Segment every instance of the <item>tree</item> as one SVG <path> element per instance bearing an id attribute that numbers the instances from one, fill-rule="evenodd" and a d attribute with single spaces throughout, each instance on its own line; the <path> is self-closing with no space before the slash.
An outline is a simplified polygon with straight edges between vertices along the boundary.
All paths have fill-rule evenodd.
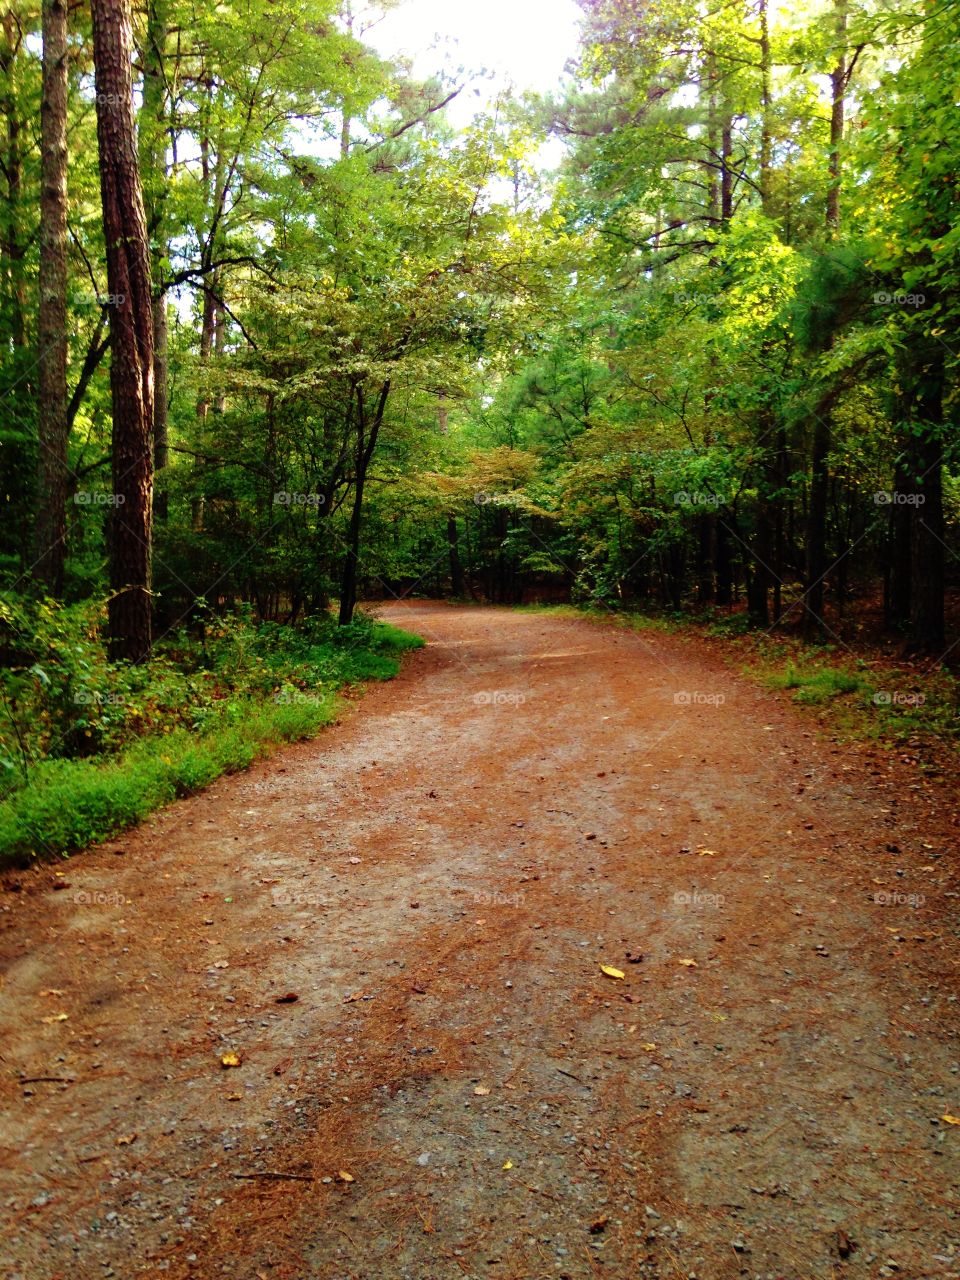
<path id="1" fill-rule="evenodd" d="M 152 443 L 153 417 L 153 308 L 149 248 L 137 152 L 133 101 L 131 12 L 129 0 L 92 0 L 98 144 L 111 329 L 112 464 L 112 508 L 109 533 L 110 555 L 109 638 L 111 657 L 139 662 L 149 655 L 151 647 L 151 552 L 153 472 Z"/>
<path id="2" fill-rule="evenodd" d="M 64 581 L 69 422 L 67 392 L 67 164 L 68 8 L 66 0 L 43 0 L 42 15 L 43 65 L 43 91 L 41 109 L 41 192 L 38 330 L 38 416 L 39 484 L 36 530 L 37 577 L 55 597 L 62 594 Z"/>

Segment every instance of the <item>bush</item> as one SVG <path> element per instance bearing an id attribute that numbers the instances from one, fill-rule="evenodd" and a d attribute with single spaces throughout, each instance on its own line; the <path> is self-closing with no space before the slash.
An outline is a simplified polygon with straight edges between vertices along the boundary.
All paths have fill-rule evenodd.
<path id="1" fill-rule="evenodd" d="M 197 792 L 224 773 L 243 768 L 277 744 L 309 737 L 336 716 L 338 689 L 364 681 L 391 679 L 399 669 L 401 653 L 424 643 L 420 638 L 365 617 L 341 629 L 325 614 L 299 627 L 255 623 L 248 611 L 213 621 L 197 639 L 182 632 L 141 667 L 109 663 L 101 640 L 99 611 L 89 606 L 66 608 L 0 599 L 0 643 L 14 662 L 2 676 L 3 703 L 0 756 L 5 775 L 5 794 L 0 797 L 0 863 L 66 853 L 112 835 L 175 798 Z"/>

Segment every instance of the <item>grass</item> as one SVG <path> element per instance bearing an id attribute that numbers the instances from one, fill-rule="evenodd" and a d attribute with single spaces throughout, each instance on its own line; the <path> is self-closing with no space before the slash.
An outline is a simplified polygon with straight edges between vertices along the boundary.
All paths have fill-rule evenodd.
<path id="1" fill-rule="evenodd" d="M 319 646 L 315 656 L 324 660 L 325 690 L 318 694 L 287 685 L 271 693 L 227 698 L 207 716 L 200 731 L 177 726 L 143 737 L 114 754 L 78 759 L 43 759 L 31 766 L 26 784 L 0 802 L 0 864 L 24 865 L 37 858 L 65 855 L 115 835 L 178 798 L 198 792 L 222 775 L 243 769 L 281 745 L 310 737 L 335 719 L 342 702 L 335 690 L 373 680 L 389 680 L 398 673 L 401 653 L 423 645 L 423 639 L 387 624 L 375 623 L 361 642 L 344 647 Z"/>

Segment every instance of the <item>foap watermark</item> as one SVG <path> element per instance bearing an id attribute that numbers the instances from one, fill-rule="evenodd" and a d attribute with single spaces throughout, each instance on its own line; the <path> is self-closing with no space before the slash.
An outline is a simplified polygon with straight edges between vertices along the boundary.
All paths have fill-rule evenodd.
<path id="1" fill-rule="evenodd" d="M 526 695 L 521 692 L 515 692 L 503 690 L 481 691 L 473 695 L 472 701 L 477 706 L 502 706 L 517 707 L 523 705 L 526 701 Z"/>
<path id="2" fill-rule="evenodd" d="M 273 505 L 308 507 L 317 508 L 326 504 L 326 498 L 325 494 L 278 491 L 273 494 Z"/>
<path id="3" fill-rule="evenodd" d="M 273 695 L 273 701 L 280 705 L 321 705 L 325 700 L 325 696 L 320 692 L 313 692 L 297 690 L 280 690 Z"/>
<path id="4" fill-rule="evenodd" d="M 925 294 L 900 291 L 889 292 L 883 291 L 874 292 L 873 298 L 874 304 L 914 307 L 920 307 L 925 304 L 926 298 Z"/>
<path id="5" fill-rule="evenodd" d="M 920 506 L 925 504 L 925 495 L 921 493 L 893 491 L 879 491 L 874 494 L 874 502 L 878 505 L 911 506 Z"/>
<path id="6" fill-rule="evenodd" d="M 73 896 L 73 902 L 78 905 L 118 907 L 125 906 L 127 901 L 123 893 L 116 891 L 77 890 Z"/>
<path id="7" fill-rule="evenodd" d="M 505 507 L 521 507 L 524 502 L 523 496 L 515 493 L 494 493 L 479 491 L 473 495 L 474 504 L 479 506 L 490 505 Z"/>
<path id="8" fill-rule="evenodd" d="M 325 907 L 329 905 L 326 899 L 315 893 L 307 892 L 299 892 L 275 887 L 271 892 L 272 906 L 277 907 Z"/>
<path id="9" fill-rule="evenodd" d="M 688 891 L 681 890 L 674 893 L 672 900 L 675 906 L 682 908 L 708 908 L 717 909 L 722 907 L 725 902 L 725 895 L 716 892 L 695 889 Z"/>
<path id="10" fill-rule="evenodd" d="M 83 490 L 79 490 L 74 494 L 73 499 L 74 504 L 79 505 L 106 506 L 121 506 L 125 504 L 126 496 L 122 494 Z"/>
<path id="11" fill-rule="evenodd" d="M 917 893 L 908 893 L 898 890 L 878 890 L 873 895 L 873 901 L 879 905 L 908 906 L 915 909 L 922 907 L 926 901 L 925 895 Z"/>
<path id="12" fill-rule="evenodd" d="M 725 303 L 726 299 L 721 295 L 696 292 L 675 291 L 673 295 L 673 301 L 675 305 L 684 306 L 715 306 Z"/>
<path id="13" fill-rule="evenodd" d="M 519 907 L 521 901 L 519 893 L 504 893 L 496 891 L 475 891 L 472 895 L 471 900 L 475 905 L 487 907 Z"/>
<path id="14" fill-rule="evenodd" d="M 892 691 L 878 691 L 873 696 L 872 702 L 878 706 L 905 706 L 912 707 L 925 705 L 926 694 L 897 690 Z"/>
<path id="15" fill-rule="evenodd" d="M 127 700 L 125 695 L 118 693 L 104 693 L 87 690 L 77 690 L 73 696 L 73 702 L 78 705 L 115 706 L 120 706 L 125 704 Z"/>
<path id="16" fill-rule="evenodd" d="M 726 698 L 725 694 L 699 691 L 681 691 L 674 694 L 673 699 L 675 706 L 710 706 L 719 707 L 725 704 Z"/>
<path id="17" fill-rule="evenodd" d="M 674 505 L 683 506 L 692 506 L 719 507 L 724 500 L 718 495 L 702 491 L 679 491 L 674 493 L 673 498 Z"/>

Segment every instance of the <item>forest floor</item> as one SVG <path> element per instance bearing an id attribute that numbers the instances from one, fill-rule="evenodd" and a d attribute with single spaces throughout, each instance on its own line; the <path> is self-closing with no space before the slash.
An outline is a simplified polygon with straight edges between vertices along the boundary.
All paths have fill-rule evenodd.
<path id="1" fill-rule="evenodd" d="M 428 639 L 394 682 L 371 690 L 340 725 L 166 810 L 145 826 L 63 865 L 5 876 L 0 901 L 0 1094 L 0 1275 L 35 1280 L 165 1275 L 176 1280 L 444 1280 L 822 1278 L 960 1278 L 960 1049 L 957 1044 L 960 916 L 955 791 L 894 750 L 832 744 L 787 697 L 756 688 L 698 639 L 611 629 L 563 616 L 416 603 L 385 608 L 384 616 Z"/>

